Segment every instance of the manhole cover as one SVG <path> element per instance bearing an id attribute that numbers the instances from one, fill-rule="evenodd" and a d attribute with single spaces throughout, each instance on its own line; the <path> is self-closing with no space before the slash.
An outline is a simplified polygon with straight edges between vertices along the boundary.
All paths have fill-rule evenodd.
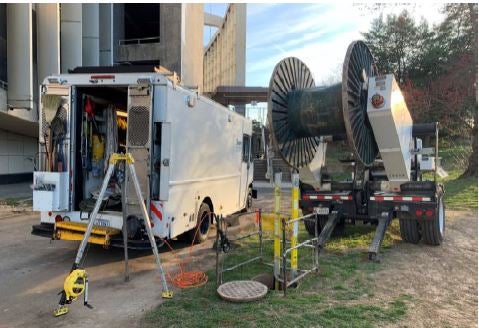
<path id="1" fill-rule="evenodd" d="M 228 282 L 223 284 L 218 287 L 217 291 L 221 298 L 229 301 L 236 302 L 247 302 L 257 300 L 264 297 L 267 294 L 268 290 L 267 286 L 259 282 L 255 281 L 247 280 L 242 281 L 234 281 Z"/>

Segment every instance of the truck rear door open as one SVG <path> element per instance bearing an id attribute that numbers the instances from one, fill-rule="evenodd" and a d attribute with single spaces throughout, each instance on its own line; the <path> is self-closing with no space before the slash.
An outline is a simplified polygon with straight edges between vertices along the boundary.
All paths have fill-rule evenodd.
<path id="1" fill-rule="evenodd" d="M 33 210 L 42 211 L 52 211 L 69 210 L 73 196 L 71 191 L 72 181 L 72 177 L 69 173 L 74 169 L 71 164 L 71 137 L 70 133 L 72 124 L 75 124 L 71 120 L 72 105 L 71 98 L 71 86 L 54 83 L 42 86 L 40 92 L 41 96 L 39 117 L 39 148 L 38 155 L 35 159 L 35 168 L 33 186 Z"/>
<path id="2" fill-rule="evenodd" d="M 135 85 L 128 88 L 127 126 L 127 142 L 126 147 L 128 152 L 132 154 L 135 161 L 135 168 L 140 186 L 143 196 L 147 203 L 147 208 L 149 208 L 149 202 L 150 198 L 149 191 L 150 161 L 149 151 L 151 142 L 150 143 L 151 135 L 152 99 L 151 85 Z M 140 211 L 136 204 L 136 196 L 134 188 L 128 178 L 126 185 L 127 209 L 128 214 L 139 214 Z"/>

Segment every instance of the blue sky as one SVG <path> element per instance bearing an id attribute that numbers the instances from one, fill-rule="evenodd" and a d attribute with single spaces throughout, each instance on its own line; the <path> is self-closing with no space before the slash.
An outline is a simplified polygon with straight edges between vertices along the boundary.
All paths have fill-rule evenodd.
<path id="1" fill-rule="evenodd" d="M 268 86 L 271 73 L 276 63 L 286 56 L 296 56 L 306 63 L 314 75 L 316 84 L 322 84 L 339 81 L 340 70 L 347 47 L 351 41 L 361 39 L 361 32 L 366 32 L 369 28 L 372 19 L 378 16 L 379 12 L 371 12 L 351 3 L 327 3 L 299 4 L 255 3 L 247 5 L 247 36 L 246 59 L 246 86 Z M 442 16 L 439 12 L 441 4 L 428 3 L 424 5 L 418 3 L 412 6 L 407 7 L 417 21 L 424 15 L 430 24 L 438 23 Z M 204 11 L 223 16 L 228 4 L 223 3 L 204 4 Z M 383 9 L 385 14 L 392 13 L 399 14 L 405 7 L 392 4 Z M 205 44 L 215 32 L 214 28 L 205 27 L 204 34 Z"/>

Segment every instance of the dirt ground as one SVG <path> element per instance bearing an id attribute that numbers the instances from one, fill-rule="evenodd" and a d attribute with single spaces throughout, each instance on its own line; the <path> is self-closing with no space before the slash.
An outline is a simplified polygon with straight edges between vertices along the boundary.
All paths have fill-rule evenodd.
<path id="1" fill-rule="evenodd" d="M 393 297 L 405 294 L 412 296 L 406 316 L 397 326 L 402 327 L 477 327 L 478 303 L 478 246 L 478 211 L 448 211 L 446 219 L 446 235 L 444 243 L 439 247 L 430 246 L 422 244 L 416 245 L 400 243 L 388 251 L 381 264 L 381 268 L 376 274 L 377 279 L 374 294 L 376 298 L 389 300 Z"/>
<path id="2" fill-rule="evenodd" d="M 39 222 L 38 214 L 29 212 L 19 213 L 10 213 L 3 211 L 0 215 L 0 328 L 13 327 L 63 327 L 67 325 L 75 327 L 138 327 L 145 311 L 159 305 L 163 300 L 161 296 L 162 287 L 151 252 L 130 251 L 130 282 L 124 283 L 124 273 L 123 250 L 114 248 L 106 250 L 99 246 L 93 246 L 89 248 L 84 266 L 87 270 L 89 277 L 89 303 L 95 307 L 91 310 L 83 306 L 83 296 L 70 306 L 70 312 L 65 316 L 54 318 L 52 312 L 57 305 L 59 300 L 57 293 L 62 290 L 63 282 L 69 271 L 75 257 L 79 242 L 51 241 L 47 238 L 30 235 L 31 226 Z M 213 266 L 214 257 L 211 252 L 212 241 L 208 241 L 204 244 L 194 246 L 193 259 L 207 266 Z M 177 258 L 163 247 L 160 255 L 166 271 L 177 270 Z M 183 242 L 171 242 L 178 256 L 187 256 L 189 252 L 189 245 Z"/>
<path id="3" fill-rule="evenodd" d="M 58 293 L 62 288 L 63 281 L 70 268 L 78 246 L 75 242 L 54 241 L 30 235 L 31 225 L 39 221 L 38 214 L 26 211 L 18 213 L 2 210 L 0 214 L 0 327 L 58 327 L 68 325 L 79 327 L 138 327 L 145 311 L 162 303 L 160 279 L 156 272 L 153 257 L 147 252 L 132 252 L 130 263 L 131 280 L 127 284 L 123 280 L 123 251 L 119 249 L 106 250 L 100 247 L 90 247 L 85 265 L 90 276 L 90 302 L 95 307 L 91 310 L 84 308 L 82 299 L 71 305 L 69 315 L 54 319 L 52 312 L 59 299 Z M 394 326 L 405 327 L 475 327 L 477 323 L 477 212 L 449 212 L 447 216 L 446 241 L 439 247 L 398 243 L 387 251 L 375 276 L 374 298 L 388 300 L 404 294 L 411 296 L 406 317 Z M 203 268 L 213 267 L 214 258 L 211 248 L 212 240 L 193 248 L 193 259 Z M 272 198 L 269 191 L 260 193 L 256 206 L 265 209 L 272 208 Z M 176 261 L 171 252 L 163 251 L 161 255 L 167 271 L 176 268 Z M 183 243 L 177 242 L 172 245 L 180 254 L 188 254 L 190 248 Z"/>

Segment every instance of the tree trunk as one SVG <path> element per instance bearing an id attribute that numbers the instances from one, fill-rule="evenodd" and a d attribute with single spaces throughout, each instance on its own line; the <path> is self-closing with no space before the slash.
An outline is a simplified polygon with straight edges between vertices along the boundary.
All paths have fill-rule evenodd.
<path id="1" fill-rule="evenodd" d="M 468 160 L 468 167 L 460 177 L 461 178 L 473 177 L 477 177 L 478 175 L 478 124 L 477 126 L 478 117 L 477 112 L 474 117 L 474 123 L 472 137 L 472 152 Z M 477 102 L 476 104 L 476 109 L 477 107 Z"/>
<path id="2" fill-rule="evenodd" d="M 459 178 L 478 177 L 478 115 L 477 110 L 474 115 L 473 129 L 472 138 L 472 152 L 469 158 L 468 162 L 468 166 L 464 173 Z M 472 21 L 474 40 L 477 40 L 478 34 L 477 21 L 477 15 L 475 9 L 476 4 L 471 3 L 467 5 L 469 10 L 469 15 Z M 474 72 L 475 76 L 475 108 L 477 109 L 478 100 L 477 97 L 477 58 L 478 52 L 477 45 L 477 41 L 473 46 L 475 66 Z"/>

